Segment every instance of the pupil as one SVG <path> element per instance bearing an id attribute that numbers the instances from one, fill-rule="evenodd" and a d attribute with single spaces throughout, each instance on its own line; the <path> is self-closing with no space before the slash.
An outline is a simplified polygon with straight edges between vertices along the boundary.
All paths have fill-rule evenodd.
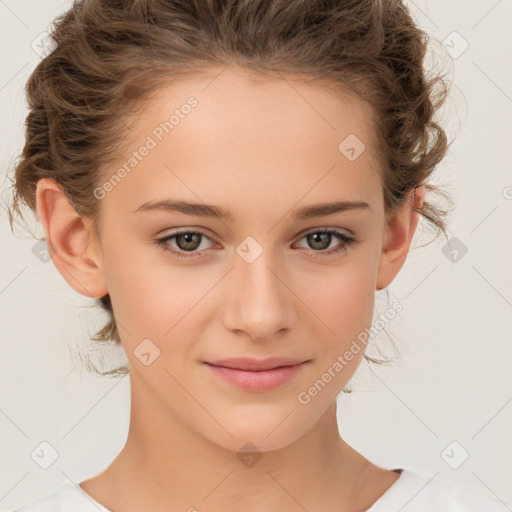
<path id="1" fill-rule="evenodd" d="M 177 237 L 177 239 L 184 239 L 185 241 L 184 247 L 179 247 L 184 250 L 189 249 L 196 249 L 198 245 L 197 242 L 199 235 L 195 233 L 185 233 Z M 177 244 L 179 245 L 183 245 L 184 244 Z M 196 238 L 195 242 L 194 238 Z"/>
<path id="2" fill-rule="evenodd" d="M 328 233 L 315 233 L 311 235 L 310 235 L 313 239 L 313 247 L 315 243 L 320 243 L 320 247 L 315 247 L 318 249 L 324 249 L 329 246 L 329 240 L 331 235 Z M 325 237 L 324 242 L 321 241 L 322 237 Z"/>

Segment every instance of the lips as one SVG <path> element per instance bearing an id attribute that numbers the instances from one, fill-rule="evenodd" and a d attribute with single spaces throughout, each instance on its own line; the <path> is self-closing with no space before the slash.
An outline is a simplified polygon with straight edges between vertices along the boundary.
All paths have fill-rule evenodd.
<path id="1" fill-rule="evenodd" d="M 306 361 L 307 360 L 293 358 L 274 357 L 261 360 L 248 358 L 231 358 L 204 362 L 207 364 L 227 368 L 251 371 L 260 371 L 271 370 L 280 367 L 296 366 Z"/>
<path id="2" fill-rule="evenodd" d="M 279 389 L 294 378 L 299 375 L 310 362 L 310 360 L 275 357 L 262 360 L 242 358 L 230 359 L 225 359 L 208 362 L 204 362 L 204 365 L 213 376 L 228 384 L 250 392 L 268 392 Z"/>

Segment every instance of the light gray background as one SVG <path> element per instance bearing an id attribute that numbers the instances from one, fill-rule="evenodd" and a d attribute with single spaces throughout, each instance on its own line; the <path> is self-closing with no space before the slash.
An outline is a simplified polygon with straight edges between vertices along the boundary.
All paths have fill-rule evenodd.
<path id="1" fill-rule="evenodd" d="M 436 52 L 445 56 L 454 83 L 444 122 L 455 141 L 434 180 L 452 194 L 457 207 L 450 221 L 450 237 L 457 237 L 469 251 L 455 263 L 442 252 L 445 241 L 442 237 L 425 248 L 412 249 L 404 268 L 389 288 L 391 300 L 399 299 L 406 307 L 386 329 L 400 349 L 401 358 L 395 366 L 368 371 L 364 362 L 352 380 L 353 395 L 339 397 L 339 428 L 345 440 L 373 462 L 386 467 L 403 467 L 441 479 L 450 479 L 510 502 L 512 498 L 512 385 L 512 322 L 511 219 L 512 201 L 511 148 L 512 72 L 511 1 L 418 1 L 409 3 L 420 25 L 445 45 L 438 44 Z M 4 205 L 10 182 L 3 178 L 0 183 L 2 201 L 0 231 L 1 394 L 0 399 L 0 508 L 1 512 L 55 491 L 65 481 L 79 482 L 102 471 L 121 450 L 127 435 L 129 416 L 129 379 L 115 380 L 95 378 L 80 370 L 78 354 L 87 350 L 87 338 L 105 319 L 89 305 L 92 301 L 74 292 L 49 260 L 45 264 L 31 251 L 35 244 L 21 224 L 16 227 L 17 237 L 11 234 Z M 23 85 L 40 57 L 30 44 L 71 1 L 0 0 L 1 73 L 0 78 L 0 100 L 2 176 L 11 171 L 23 144 L 25 109 Z M 44 440 L 58 451 L 58 460 L 47 469 L 42 469 L 30 456 Z M 385 334 L 372 340 L 392 357 L 393 353 Z M 28 228 L 43 236 L 42 226 L 29 216 Z M 385 311 L 385 294 L 378 292 L 376 313 Z M 432 235 L 417 233 L 414 246 L 428 241 Z M 456 469 L 450 468 L 463 454 L 465 449 L 470 457 Z M 454 440 L 457 444 L 443 458 L 442 453 Z"/>

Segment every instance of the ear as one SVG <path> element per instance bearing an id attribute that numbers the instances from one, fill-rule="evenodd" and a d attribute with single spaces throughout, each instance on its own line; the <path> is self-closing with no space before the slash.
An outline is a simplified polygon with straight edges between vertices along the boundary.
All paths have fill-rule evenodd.
<path id="1" fill-rule="evenodd" d="M 59 185 L 54 179 L 42 178 L 37 182 L 36 199 L 38 214 L 44 228 L 49 253 L 56 267 L 71 287 L 84 296 L 93 297 L 101 297 L 108 293 L 104 279 L 101 264 L 101 252 L 93 233 L 91 222 L 85 220 L 78 214 Z"/>
<path id="2" fill-rule="evenodd" d="M 420 214 L 412 210 L 413 207 L 420 209 L 424 202 L 425 188 L 424 184 L 422 184 L 410 192 L 408 198 L 387 223 L 385 230 L 384 241 L 377 275 L 376 286 L 376 290 L 380 290 L 386 288 L 394 279 L 405 262 L 419 219 Z"/>

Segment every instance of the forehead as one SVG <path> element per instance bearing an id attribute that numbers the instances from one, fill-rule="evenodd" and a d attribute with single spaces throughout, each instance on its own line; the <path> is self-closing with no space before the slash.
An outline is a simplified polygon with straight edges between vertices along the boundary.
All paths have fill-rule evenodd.
<path id="1" fill-rule="evenodd" d="M 271 137 L 278 136 L 280 141 L 299 142 L 301 146 L 310 140 L 313 145 L 320 139 L 336 142 L 340 138 L 352 133 L 365 140 L 369 149 L 373 150 L 373 139 L 374 113 L 368 105 L 347 90 L 325 80 L 321 81 L 303 75 L 291 76 L 282 74 L 269 76 L 264 76 L 235 67 L 211 70 L 200 75 L 186 77 L 155 90 L 141 115 L 135 118 L 140 130 L 135 130 L 146 132 L 157 119 L 168 119 L 176 109 L 180 110 L 190 97 L 195 97 L 197 104 L 190 113 L 190 122 L 181 123 L 179 132 L 186 132 L 188 126 L 194 133 L 199 143 L 209 141 L 229 143 L 236 141 L 226 140 L 225 135 L 239 134 L 238 142 L 251 142 L 264 136 Z M 202 135 L 207 137 L 199 139 Z"/>
<path id="2" fill-rule="evenodd" d="M 127 140 L 129 148 L 117 165 L 126 163 L 131 152 L 151 146 L 109 195 L 123 207 L 134 209 L 143 202 L 169 196 L 180 196 L 196 201 L 200 198 L 210 203 L 226 204 L 226 198 L 256 202 L 271 198 L 295 203 L 307 194 L 311 202 L 328 200 L 326 193 L 339 200 L 344 198 L 375 201 L 380 192 L 381 182 L 371 109 L 349 93 L 337 92 L 329 85 L 288 76 L 276 77 L 259 76 L 249 72 L 227 68 L 181 79 L 154 92 L 145 104 L 142 112 L 128 119 L 129 130 Z M 111 167 L 106 176 L 114 174 L 117 168 Z"/>

